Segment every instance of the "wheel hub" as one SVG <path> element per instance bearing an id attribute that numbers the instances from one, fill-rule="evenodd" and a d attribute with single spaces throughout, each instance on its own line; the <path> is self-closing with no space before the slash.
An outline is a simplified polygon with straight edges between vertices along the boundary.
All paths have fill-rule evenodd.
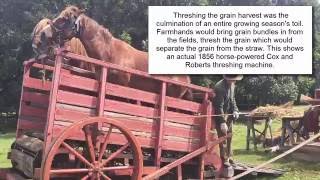
<path id="1" fill-rule="evenodd" d="M 94 168 L 93 169 L 94 172 L 98 172 L 101 171 L 100 163 L 96 161 L 96 162 L 93 163 Z"/>

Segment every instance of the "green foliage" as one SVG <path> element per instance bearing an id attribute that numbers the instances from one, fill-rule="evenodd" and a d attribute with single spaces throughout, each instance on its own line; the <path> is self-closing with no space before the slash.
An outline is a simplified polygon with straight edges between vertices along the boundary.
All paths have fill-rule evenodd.
<path id="1" fill-rule="evenodd" d="M 315 83 L 315 79 L 311 77 L 307 76 L 299 76 L 297 81 L 296 84 L 298 88 L 298 92 L 301 94 L 310 95 L 308 96 L 313 95 L 314 91 Z M 311 91 L 313 93 L 310 93 L 310 89 Z"/>
<path id="2" fill-rule="evenodd" d="M 271 85 L 270 90 L 270 98 L 269 96 L 270 101 L 267 103 L 271 103 L 280 104 L 285 103 L 289 101 L 295 100 L 297 96 L 298 92 L 298 88 L 291 77 L 285 76 L 281 76 L 283 77 L 279 77 L 274 81 L 272 82 L 275 84 L 269 84 Z"/>
<path id="3" fill-rule="evenodd" d="M 238 102 L 245 102 L 249 104 L 263 105 L 268 104 L 280 104 L 288 102 L 296 99 L 298 92 L 298 88 L 294 81 L 293 81 L 292 77 L 286 76 L 276 76 L 278 77 L 270 76 L 258 76 L 252 77 L 246 77 L 238 83 L 237 90 L 237 96 Z"/>
<path id="4" fill-rule="evenodd" d="M 205 87 L 212 88 L 213 88 L 216 83 L 221 79 L 222 79 L 222 76 L 216 75 L 193 75 L 192 77 L 191 75 L 192 83 L 194 84 Z"/>
<path id="5" fill-rule="evenodd" d="M 120 33 L 120 39 L 121 39 L 129 44 L 133 43 L 132 42 L 132 38 L 128 32 L 124 31 L 123 31 L 121 35 Z"/>

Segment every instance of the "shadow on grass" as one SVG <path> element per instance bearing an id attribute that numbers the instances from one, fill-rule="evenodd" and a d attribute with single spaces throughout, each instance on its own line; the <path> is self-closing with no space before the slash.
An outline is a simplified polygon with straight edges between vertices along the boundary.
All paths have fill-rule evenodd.
<path id="1" fill-rule="evenodd" d="M 250 155 L 258 157 L 259 159 L 256 160 L 262 161 L 266 161 L 270 159 L 271 158 L 275 157 L 278 154 L 275 154 L 267 153 L 262 150 L 250 150 L 240 149 L 237 149 L 233 150 L 233 152 L 235 156 L 244 155 L 249 156 L 247 155 L 251 156 Z"/>

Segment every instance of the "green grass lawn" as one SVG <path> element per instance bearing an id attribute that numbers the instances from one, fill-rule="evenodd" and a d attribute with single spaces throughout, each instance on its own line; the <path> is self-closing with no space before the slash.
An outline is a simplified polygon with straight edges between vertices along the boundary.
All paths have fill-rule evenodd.
<path id="1" fill-rule="evenodd" d="M 10 151 L 10 147 L 15 138 L 15 132 L 9 132 L 11 133 L 1 134 L 0 135 L 0 168 L 9 167 L 11 167 L 11 163 L 8 159 L 7 161 L 7 153 Z"/>
<path id="2" fill-rule="evenodd" d="M 246 126 L 242 124 L 235 124 L 234 128 L 233 137 L 233 145 L 234 159 L 238 162 L 253 165 L 257 165 L 267 161 L 277 155 L 276 153 L 266 153 L 262 147 L 262 145 L 258 145 L 258 151 L 253 150 L 253 144 L 251 144 L 249 151 L 245 150 L 246 146 Z M 273 168 L 277 168 L 282 169 L 287 171 L 286 173 L 278 178 L 276 179 L 284 180 L 320 180 L 320 163 L 313 163 L 295 160 L 289 154 L 289 156 L 279 160 L 269 165 L 268 167 Z M 279 119 L 277 122 L 276 120 L 272 122 L 272 127 L 275 131 L 279 129 L 281 125 Z M 275 179 L 274 177 L 260 177 L 257 179 Z M 263 128 L 260 124 L 259 129 Z M 320 150 L 319 153 L 320 156 Z"/>

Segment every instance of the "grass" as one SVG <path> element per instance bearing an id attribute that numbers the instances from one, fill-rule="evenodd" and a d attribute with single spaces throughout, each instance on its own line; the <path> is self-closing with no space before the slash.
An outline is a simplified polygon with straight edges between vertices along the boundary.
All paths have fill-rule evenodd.
<path id="1" fill-rule="evenodd" d="M 7 154 L 10 150 L 10 149 L 12 143 L 15 139 L 15 132 L 11 132 L 4 134 L 0 134 L 0 168 L 4 168 L 11 167 L 11 163 L 10 160 L 7 159 Z"/>
<path id="2" fill-rule="evenodd" d="M 242 124 L 235 124 L 233 129 L 233 147 L 234 159 L 238 162 L 253 165 L 258 165 L 265 162 L 279 154 L 271 153 L 266 153 L 262 147 L 262 145 L 258 145 L 258 151 L 253 150 L 253 144 L 250 144 L 250 151 L 245 150 L 246 146 L 246 126 Z M 295 160 L 289 154 L 289 156 L 279 160 L 273 163 L 268 166 L 270 168 L 277 168 L 282 169 L 288 171 L 284 174 L 276 179 L 282 180 L 320 180 L 320 163 L 312 163 L 303 161 Z M 281 126 L 280 121 L 275 120 L 272 124 L 273 131 L 277 131 Z M 275 179 L 274 177 L 260 177 L 256 179 Z M 262 129 L 263 125 L 259 125 L 257 129 Z"/>

